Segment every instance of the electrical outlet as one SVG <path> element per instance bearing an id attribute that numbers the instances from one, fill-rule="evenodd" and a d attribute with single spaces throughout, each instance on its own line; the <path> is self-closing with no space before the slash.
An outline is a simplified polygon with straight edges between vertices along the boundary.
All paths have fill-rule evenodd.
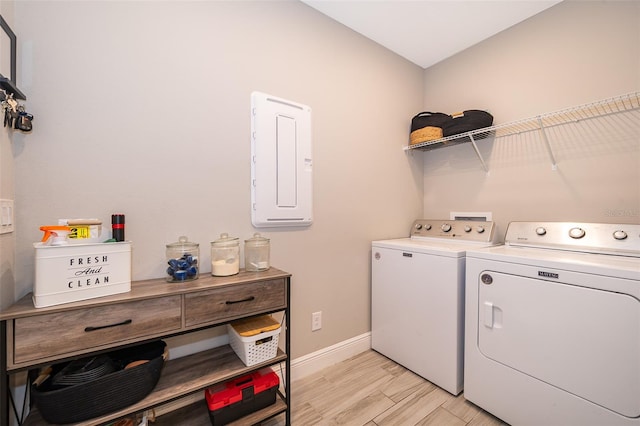
<path id="1" fill-rule="evenodd" d="M 320 330 L 322 326 L 322 313 L 323 312 L 320 311 L 312 313 L 312 325 L 311 330 L 314 331 Z"/>

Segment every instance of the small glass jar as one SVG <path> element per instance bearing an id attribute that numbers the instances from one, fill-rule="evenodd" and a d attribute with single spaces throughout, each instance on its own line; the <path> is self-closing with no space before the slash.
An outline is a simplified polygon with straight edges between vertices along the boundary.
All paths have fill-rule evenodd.
<path id="1" fill-rule="evenodd" d="M 255 233 L 253 237 L 245 241 L 244 251 L 245 257 L 245 271 L 264 271 L 270 268 L 269 258 L 270 256 L 270 240 L 261 236 L 259 233 Z"/>
<path id="2" fill-rule="evenodd" d="M 236 237 L 231 237 L 226 233 L 221 234 L 219 239 L 211 242 L 211 250 L 212 276 L 228 276 L 238 274 L 240 261 L 239 262 L 240 256 L 239 239 Z"/>
<path id="3" fill-rule="evenodd" d="M 187 236 L 180 236 L 177 242 L 166 245 L 166 254 L 168 266 L 166 270 L 167 275 L 165 279 L 169 282 L 183 282 L 197 279 L 199 274 L 199 267 L 198 263 L 199 257 L 199 244 L 188 241 Z"/>

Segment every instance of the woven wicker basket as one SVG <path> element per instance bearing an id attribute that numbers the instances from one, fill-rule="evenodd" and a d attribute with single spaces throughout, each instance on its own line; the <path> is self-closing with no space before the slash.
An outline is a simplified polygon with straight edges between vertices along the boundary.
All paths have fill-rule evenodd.
<path id="1" fill-rule="evenodd" d="M 443 137 L 443 132 L 442 128 L 429 126 L 427 127 L 421 128 L 411 132 L 410 137 L 410 144 L 413 145 L 420 143 L 439 139 Z"/>
<path id="2" fill-rule="evenodd" d="M 56 389 L 51 387 L 51 378 L 47 379 L 41 386 L 31 386 L 31 397 L 46 422 L 57 424 L 73 423 L 86 420 L 113 412 L 135 403 L 147 396 L 154 388 L 159 380 L 164 361 L 163 353 L 165 348 L 165 342 L 157 341 L 138 347 L 145 358 L 151 358 L 149 361 L 131 368 L 126 368 L 85 383 Z M 52 378 L 56 371 L 60 371 L 65 365 L 58 365 L 53 368 Z M 114 358 L 120 356 L 119 352 Z"/>

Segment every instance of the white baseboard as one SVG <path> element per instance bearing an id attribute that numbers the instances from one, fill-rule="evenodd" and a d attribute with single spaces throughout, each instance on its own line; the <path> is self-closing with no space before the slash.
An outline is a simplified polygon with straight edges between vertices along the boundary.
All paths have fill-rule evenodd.
<path id="1" fill-rule="evenodd" d="M 368 332 L 328 347 L 292 360 L 291 363 L 291 381 L 294 382 L 310 375 L 323 369 L 350 358 L 371 348 L 371 333 Z"/>

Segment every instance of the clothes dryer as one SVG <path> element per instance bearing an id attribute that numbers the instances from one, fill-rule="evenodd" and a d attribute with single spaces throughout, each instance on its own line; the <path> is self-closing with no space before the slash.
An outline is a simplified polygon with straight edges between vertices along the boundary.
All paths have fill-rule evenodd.
<path id="1" fill-rule="evenodd" d="M 491 221 L 432 220 L 423 219 L 414 221 L 408 238 L 372 242 L 372 348 L 456 396 L 462 391 L 463 381 L 464 295 L 465 254 L 468 249 L 494 245 L 496 238 L 496 227 Z"/>
<path id="2" fill-rule="evenodd" d="M 640 425 L 640 225 L 577 223 L 556 223 L 514 222 L 509 225 L 504 246 L 467 251 L 466 274 L 465 389 L 465 398 L 512 425 L 608 426 L 623 425 Z"/>

